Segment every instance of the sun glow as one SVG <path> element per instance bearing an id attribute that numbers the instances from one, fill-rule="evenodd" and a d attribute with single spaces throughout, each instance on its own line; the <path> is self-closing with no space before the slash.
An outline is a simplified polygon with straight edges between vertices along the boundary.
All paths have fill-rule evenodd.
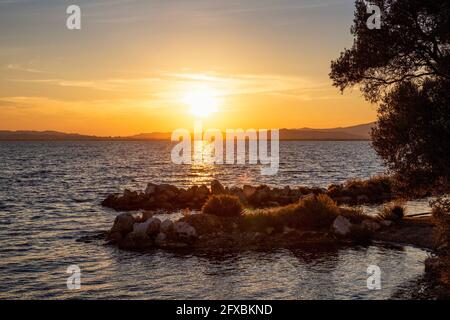
<path id="1" fill-rule="evenodd" d="M 221 103 L 221 99 L 219 93 L 214 89 L 206 86 L 202 86 L 191 90 L 184 95 L 182 101 L 184 103 L 190 107 L 190 112 L 194 115 L 198 117 L 206 117 L 215 112 L 217 112 L 219 107 Z"/>

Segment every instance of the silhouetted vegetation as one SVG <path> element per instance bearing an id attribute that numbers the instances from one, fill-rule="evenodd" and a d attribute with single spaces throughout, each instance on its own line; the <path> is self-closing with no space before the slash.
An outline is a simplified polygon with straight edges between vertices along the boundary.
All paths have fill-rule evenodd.
<path id="1" fill-rule="evenodd" d="M 366 24 L 370 14 L 367 13 L 367 1 L 357 0 L 354 24 L 351 30 L 355 40 L 352 48 L 345 50 L 338 59 L 332 62 L 330 77 L 341 90 L 358 85 L 367 100 L 373 102 L 381 102 L 378 121 L 372 133 L 373 143 L 375 149 L 405 188 L 412 190 L 417 189 L 444 190 L 448 185 L 450 173 L 450 2 L 442 0 L 431 1 L 413 0 L 374 0 L 370 2 L 380 7 L 382 12 L 382 22 L 381 29 L 370 30 Z"/>
<path id="2" fill-rule="evenodd" d="M 406 208 L 403 202 L 397 201 L 396 201 L 383 206 L 377 216 L 379 219 L 383 220 L 396 221 L 400 220 L 404 217 L 406 212 Z"/>
<path id="3" fill-rule="evenodd" d="M 433 221 L 436 227 L 435 229 L 435 233 L 437 244 L 437 246 L 442 247 L 449 251 L 450 237 L 450 199 L 443 198 L 439 198 L 431 202 L 432 210 L 432 215 Z"/>
<path id="4" fill-rule="evenodd" d="M 317 195 L 311 194 L 303 198 L 297 203 L 282 207 L 256 210 L 248 213 L 243 216 L 246 228 L 251 230 L 258 231 L 265 230 L 268 228 L 272 228 L 277 232 L 283 231 L 286 228 L 305 230 L 328 230 L 336 217 L 341 214 L 348 218 L 352 218 L 357 222 L 362 220 L 363 215 L 359 210 L 353 209 L 346 209 L 338 207 L 336 203 L 328 196 L 323 194 Z"/>
<path id="5" fill-rule="evenodd" d="M 234 217 L 242 215 L 243 209 L 242 204 L 237 196 L 225 195 L 213 195 L 207 200 L 202 209 L 203 214 L 209 214 L 218 216 L 223 217 Z"/>

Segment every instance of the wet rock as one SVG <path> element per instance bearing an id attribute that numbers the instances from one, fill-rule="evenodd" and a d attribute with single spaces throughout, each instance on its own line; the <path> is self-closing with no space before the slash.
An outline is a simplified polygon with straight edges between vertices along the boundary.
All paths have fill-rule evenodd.
<path id="1" fill-rule="evenodd" d="M 143 221 L 147 221 L 149 219 L 153 217 L 154 213 L 153 211 L 144 211 L 142 214 L 142 219 Z"/>
<path id="2" fill-rule="evenodd" d="M 213 180 L 211 183 L 211 193 L 215 195 L 222 194 L 224 194 L 225 193 L 225 189 L 221 183 L 217 180 Z"/>
<path id="3" fill-rule="evenodd" d="M 175 222 L 174 225 L 174 232 L 176 236 L 178 239 L 187 240 L 193 240 L 197 238 L 197 233 L 194 227 L 193 227 L 187 223 L 183 222 Z"/>
<path id="4" fill-rule="evenodd" d="M 224 220 L 217 216 L 208 214 L 202 214 L 195 214 L 188 217 L 183 218 L 182 221 L 187 223 L 194 228 L 197 234 L 200 235 L 209 234 L 222 231 L 222 223 Z M 230 219 L 230 225 L 233 225 Z"/>
<path id="5" fill-rule="evenodd" d="M 244 185 L 243 187 L 243 191 L 244 195 L 245 196 L 247 200 L 253 197 L 253 196 L 256 192 L 256 188 L 253 186 L 248 185 Z"/>
<path id="6" fill-rule="evenodd" d="M 133 233 L 146 235 L 151 236 L 158 234 L 159 232 L 161 221 L 157 218 L 151 218 L 143 222 L 139 223 L 135 223 L 133 227 Z"/>
<path id="7" fill-rule="evenodd" d="M 149 236 L 144 233 L 130 232 L 132 233 L 129 233 L 121 240 L 118 243 L 119 248 L 123 249 L 132 250 L 146 249 L 154 246 L 154 242 Z"/>
<path id="8" fill-rule="evenodd" d="M 196 190 L 195 195 L 195 196 L 199 201 L 205 200 L 209 197 L 210 193 L 210 192 L 207 186 L 206 185 L 202 185 Z"/>
<path id="9" fill-rule="evenodd" d="M 158 234 L 160 230 L 161 221 L 157 218 L 152 218 L 146 221 L 149 223 L 148 226 L 146 233 L 150 236 Z"/>
<path id="10" fill-rule="evenodd" d="M 374 232 L 378 231 L 381 227 L 380 224 L 375 221 L 366 219 L 367 220 L 363 220 L 361 224 L 362 227 L 370 231 Z"/>
<path id="11" fill-rule="evenodd" d="M 106 241 L 107 240 L 109 244 L 115 244 L 119 242 L 123 237 L 121 233 L 119 232 L 111 232 L 109 233 L 108 233 L 107 237 Z"/>
<path id="12" fill-rule="evenodd" d="M 135 222 L 133 215 L 126 213 L 124 213 L 117 216 L 116 217 L 112 228 L 110 232 L 111 233 L 118 232 L 124 235 L 133 231 L 133 227 Z"/>
<path id="13" fill-rule="evenodd" d="M 167 233 L 161 232 L 159 233 L 158 233 L 155 239 L 155 244 L 159 246 L 163 246 L 167 241 L 168 238 L 166 234 Z"/>
<path id="14" fill-rule="evenodd" d="M 167 219 L 163 221 L 160 226 L 160 231 L 166 234 L 171 234 L 173 232 L 174 226 L 174 222 L 169 219 Z"/>
<path id="15" fill-rule="evenodd" d="M 146 188 L 145 190 L 145 194 L 149 195 L 153 195 L 156 191 L 157 187 L 157 185 L 152 183 L 148 183 Z"/>
<path id="16" fill-rule="evenodd" d="M 338 216 L 334 221 L 331 228 L 332 228 L 333 233 L 339 236 L 346 236 L 350 234 L 352 225 L 350 221 L 346 218 L 342 216 Z"/>
<path id="17" fill-rule="evenodd" d="M 181 189 L 178 195 L 178 201 L 182 203 L 186 203 L 191 201 L 195 195 L 194 189 L 190 188 L 187 190 Z"/>
<path id="18" fill-rule="evenodd" d="M 370 201 L 369 197 L 366 195 L 359 195 L 357 198 L 357 202 L 360 203 L 369 203 Z"/>

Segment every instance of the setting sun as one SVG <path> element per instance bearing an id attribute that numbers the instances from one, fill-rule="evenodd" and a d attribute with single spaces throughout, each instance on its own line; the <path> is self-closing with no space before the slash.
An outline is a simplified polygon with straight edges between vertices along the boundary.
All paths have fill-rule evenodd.
<path id="1" fill-rule="evenodd" d="M 217 91 L 211 88 L 204 86 L 194 89 L 190 91 L 185 94 L 182 100 L 184 103 L 190 107 L 190 112 L 194 115 L 198 117 L 207 117 L 212 113 L 217 112 L 220 105 L 221 104 L 221 100 Z"/>

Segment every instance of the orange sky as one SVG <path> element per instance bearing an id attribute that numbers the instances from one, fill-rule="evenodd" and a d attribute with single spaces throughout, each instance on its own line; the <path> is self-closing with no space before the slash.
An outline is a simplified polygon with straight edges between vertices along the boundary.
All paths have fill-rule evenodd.
<path id="1" fill-rule="evenodd" d="M 222 129 L 229 128 L 284 128 L 344 126 L 370 122 L 376 118 L 376 107 L 365 102 L 357 90 L 341 95 L 328 78 L 330 60 L 336 58 L 342 49 L 351 45 L 349 30 L 353 12 L 353 0 L 281 0 L 277 2 L 261 0 L 234 1 L 202 0 L 170 1 L 96 1 L 95 5 L 87 1 L 78 1 L 82 11 L 82 31 L 68 31 L 65 26 L 65 5 L 45 0 L 38 4 L 15 1 L 0 4 L 0 130 L 51 130 L 101 135 L 129 135 L 143 132 L 170 131 L 179 128 L 192 129 L 196 116 L 189 111 L 194 107 L 205 109 L 216 107 L 217 111 L 202 119 L 205 127 Z"/>

